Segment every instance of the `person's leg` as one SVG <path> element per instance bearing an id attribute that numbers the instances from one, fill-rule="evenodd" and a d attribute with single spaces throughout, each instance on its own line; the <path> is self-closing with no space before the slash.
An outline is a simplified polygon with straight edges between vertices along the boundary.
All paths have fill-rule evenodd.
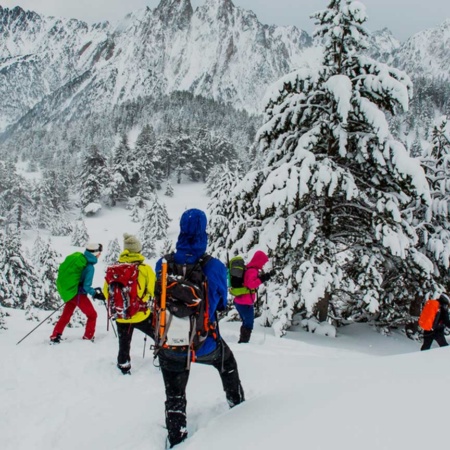
<path id="1" fill-rule="evenodd" d="M 80 294 L 78 297 L 77 305 L 80 309 L 86 316 L 87 320 L 85 328 L 85 333 L 83 338 L 90 340 L 94 338 L 97 318 L 97 313 L 94 307 L 86 294 Z"/>
<path id="2" fill-rule="evenodd" d="M 434 338 L 440 347 L 444 347 L 449 345 L 445 337 L 445 334 L 442 332 L 435 336 L 435 338 Z"/>
<path id="3" fill-rule="evenodd" d="M 421 348 L 421 351 L 425 350 L 429 350 L 431 347 L 434 337 L 433 335 L 424 334 L 423 339 L 423 344 Z"/>
<path id="4" fill-rule="evenodd" d="M 65 328 L 69 322 L 76 307 L 77 306 L 76 297 L 75 298 L 66 303 L 63 309 L 62 315 L 57 322 L 55 326 L 52 334 L 50 338 L 51 340 L 56 339 L 58 335 L 62 335 Z"/>
<path id="5" fill-rule="evenodd" d="M 230 407 L 233 407 L 241 403 L 245 400 L 244 392 L 240 380 L 238 370 L 237 363 L 233 354 L 226 342 L 222 340 L 218 344 L 220 350 L 219 351 L 211 363 L 219 372 L 227 401 Z"/>
<path id="6" fill-rule="evenodd" d="M 116 322 L 118 338 L 119 348 L 117 359 L 117 365 L 120 370 L 125 374 L 130 372 L 131 365 L 130 350 L 132 337 L 134 328 L 133 324 Z"/>
<path id="7" fill-rule="evenodd" d="M 253 305 L 242 305 L 236 304 L 236 308 L 241 318 L 243 323 L 240 330 L 240 337 L 238 343 L 248 343 L 250 339 L 252 331 L 254 324 L 254 309 Z"/>
<path id="8" fill-rule="evenodd" d="M 171 447 L 175 446 L 186 439 L 188 434 L 186 427 L 187 423 L 186 414 L 186 388 L 189 376 L 189 370 L 177 371 L 173 371 L 167 370 L 161 363 L 161 369 L 165 386 L 166 398 L 165 407 L 166 421 L 166 425 L 168 432 L 168 437 Z"/>
<path id="9" fill-rule="evenodd" d="M 150 316 L 146 319 L 144 321 L 140 322 L 134 324 L 134 327 L 153 339 L 154 339 L 154 329 L 152 325 L 152 314 L 150 314 Z"/>

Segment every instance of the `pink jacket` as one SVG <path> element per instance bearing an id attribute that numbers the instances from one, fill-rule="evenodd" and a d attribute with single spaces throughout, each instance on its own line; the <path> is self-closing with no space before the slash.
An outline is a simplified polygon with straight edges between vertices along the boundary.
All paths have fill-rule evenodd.
<path id="1" fill-rule="evenodd" d="M 268 261 L 268 257 L 263 251 L 257 251 L 253 257 L 247 265 L 244 275 L 243 285 L 249 289 L 257 291 L 257 289 L 262 283 L 258 276 L 263 267 Z M 257 297 L 256 292 L 244 294 L 234 298 L 234 302 L 238 304 L 245 305 L 253 305 Z"/>

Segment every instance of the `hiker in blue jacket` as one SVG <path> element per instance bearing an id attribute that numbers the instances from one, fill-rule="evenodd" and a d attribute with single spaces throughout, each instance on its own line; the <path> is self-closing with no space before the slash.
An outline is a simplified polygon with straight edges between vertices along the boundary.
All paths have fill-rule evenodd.
<path id="1" fill-rule="evenodd" d="M 168 437 L 171 448 L 187 438 L 186 422 L 186 388 L 190 371 L 186 363 L 186 353 L 182 354 L 164 347 L 159 350 L 158 355 L 165 386 L 166 396 L 165 408 L 166 412 L 166 424 L 168 431 Z M 219 371 L 228 404 L 233 407 L 244 401 L 244 394 L 239 377 L 237 363 L 231 350 L 216 330 L 215 334 L 210 334 L 196 353 L 196 362 L 213 366 Z M 177 264 L 194 264 L 200 261 L 205 254 L 207 246 L 207 235 L 206 231 L 207 219 L 203 211 L 196 209 L 191 209 L 184 212 L 180 221 L 180 231 L 173 260 Z M 217 323 L 216 311 L 223 311 L 227 305 L 227 273 L 225 265 L 216 258 L 210 257 L 202 268 L 207 278 L 208 286 L 209 318 L 211 323 Z M 156 264 L 157 277 L 161 277 L 162 258 Z"/>

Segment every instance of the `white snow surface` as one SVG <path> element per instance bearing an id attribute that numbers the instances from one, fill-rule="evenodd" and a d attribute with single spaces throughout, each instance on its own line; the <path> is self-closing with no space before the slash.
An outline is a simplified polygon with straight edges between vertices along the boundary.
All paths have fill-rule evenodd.
<path id="1" fill-rule="evenodd" d="M 187 390 L 188 440 L 176 448 L 180 450 L 211 450 L 336 449 L 348 450 L 417 449 L 442 447 L 442 433 L 423 430 L 447 430 L 445 394 L 450 372 L 450 348 L 419 352 L 420 344 L 408 339 L 400 332 L 385 337 L 366 325 L 354 324 L 337 329 L 336 338 L 323 336 L 330 330 L 308 324 L 313 333 L 304 331 L 299 320 L 282 339 L 276 338 L 272 330 L 261 327 L 258 320 L 250 344 L 237 344 L 240 322 L 222 322 L 220 331 L 236 356 L 247 402 L 228 410 L 217 371 L 213 367 L 193 365 Z M 20 344 L 15 344 L 38 324 L 25 320 L 23 311 L 8 310 L 7 331 L 0 331 L 0 347 L 3 363 L 0 372 L 0 424 L 1 446 L 2 450 L 157 450 L 165 448 L 164 407 L 165 396 L 161 373 L 152 363 L 151 340 L 147 338 L 145 359 L 143 334 L 136 330 L 132 342 L 132 376 L 123 376 L 115 366 L 118 345 L 112 330 L 107 331 L 105 308 L 95 301 L 98 317 L 95 343 L 82 340 L 83 327 L 66 328 L 62 344 L 50 346 L 48 341 L 53 325 L 46 322 Z M 100 241 L 105 245 L 116 236 L 121 243 L 123 232 L 136 233 L 139 225 L 130 221 L 129 210 L 103 208 L 97 216 L 85 218 L 91 241 Z M 175 195 L 171 198 L 161 196 L 172 219 L 169 229 L 169 238 L 176 240 L 179 217 L 185 209 L 192 207 L 205 208 L 207 200 L 201 184 L 174 185 Z M 64 256 L 78 248 L 70 247 L 69 238 L 53 238 L 53 244 Z M 94 286 L 102 284 L 105 265 L 101 260 L 96 267 Z M 30 247 L 36 235 L 29 231 L 25 244 Z"/>

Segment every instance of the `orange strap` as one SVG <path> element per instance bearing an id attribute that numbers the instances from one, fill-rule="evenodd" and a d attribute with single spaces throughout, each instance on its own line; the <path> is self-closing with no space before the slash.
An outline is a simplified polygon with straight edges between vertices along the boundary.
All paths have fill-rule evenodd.
<path id="1" fill-rule="evenodd" d="M 162 341 L 165 332 L 166 322 L 166 303 L 167 281 L 167 266 L 168 264 L 166 259 L 163 259 L 162 262 L 161 285 L 161 300 L 160 323 L 159 336 Z M 163 342 L 160 343 L 164 344 Z"/>

